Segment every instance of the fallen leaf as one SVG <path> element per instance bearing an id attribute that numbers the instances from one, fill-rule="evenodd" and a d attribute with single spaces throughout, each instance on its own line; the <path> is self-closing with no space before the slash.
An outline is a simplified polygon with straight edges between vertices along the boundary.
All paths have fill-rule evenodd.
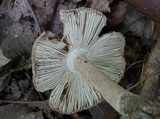
<path id="1" fill-rule="evenodd" d="M 13 59 L 18 57 L 23 54 L 26 53 L 29 55 L 31 52 L 32 45 L 34 41 L 40 32 L 40 30 L 38 22 L 36 17 L 28 1 L 28 0 L 21 1 L 19 0 L 12 1 L 8 0 L 4 0 L 6 1 L 2 1 L 1 7 L 5 10 L 5 17 L 9 19 L 12 19 L 10 24 L 6 24 L 5 26 L 2 26 L 2 33 L 4 32 L 6 33 L 5 37 L 2 42 L 1 45 L 2 51 L 3 49 L 4 55 L 8 58 Z"/>
<path id="2" fill-rule="evenodd" d="M 6 37 L 3 42 L 2 41 L 1 47 L 3 50 L 5 56 L 12 59 L 17 58 L 17 57 L 22 55 L 26 53 L 29 55 L 31 52 L 33 42 L 34 42 L 38 35 L 35 30 L 35 27 L 31 22 L 22 20 L 23 21 L 15 23 L 10 26 L 6 26 L 9 27 L 10 27 L 10 32 Z"/>
<path id="3" fill-rule="evenodd" d="M 63 26 L 59 18 L 59 14 L 60 10 L 62 10 L 73 9 L 77 7 L 77 4 L 75 4 L 71 2 L 63 0 L 58 0 L 57 2 L 57 6 L 55 11 L 54 14 L 52 21 L 53 21 L 51 30 L 52 32 L 60 37 L 62 37 Z"/>
<path id="4" fill-rule="evenodd" d="M 41 30 L 46 30 L 47 28 L 47 30 L 51 28 L 52 23 L 52 19 L 53 15 L 57 2 L 57 0 L 29 0 L 29 2 L 32 7 L 32 9 L 33 9 L 36 16 L 40 25 Z"/>
<path id="5" fill-rule="evenodd" d="M 6 64 L 11 60 L 7 58 L 3 55 L 3 52 L 1 48 L 0 49 L 0 67 Z"/>
<path id="6" fill-rule="evenodd" d="M 159 94 L 158 93 L 158 89 L 160 85 L 159 84 L 159 79 L 160 63 L 160 40 L 159 40 L 160 38 L 158 38 L 158 39 L 155 45 L 152 49 L 151 54 L 150 52 L 147 60 L 145 64 L 144 65 L 142 74 L 141 78 L 142 79 L 140 80 L 144 82 L 144 84 L 140 83 L 143 85 L 140 95 L 145 98 L 148 99 L 152 100 L 156 100 L 156 98 L 157 98 Z"/>
<path id="7" fill-rule="evenodd" d="M 42 116 L 42 111 L 37 111 L 39 112 L 33 112 L 35 113 L 32 112 L 28 114 L 22 115 L 18 118 L 21 119 L 44 119 L 43 114 Z"/>
<path id="8" fill-rule="evenodd" d="M 13 22 L 10 24 L 6 24 L 6 26 L 3 25 L 2 27 L 2 31 L 0 29 L 0 33 L 2 32 L 2 33 L 6 32 L 6 34 L 2 42 L 1 46 L 4 52 L 4 55 L 8 58 L 13 59 L 26 53 L 26 54 L 30 55 L 33 43 L 37 37 L 41 32 L 41 30 L 45 30 L 50 28 L 51 27 L 52 17 L 54 10 L 54 8 L 56 4 L 56 0 L 40 0 L 42 1 L 36 0 L 22 0 L 24 1 L 18 0 L 11 1 L 9 0 L 4 0 L 6 1 L 2 1 L 2 5 L 1 5 L 5 10 L 6 16 L 10 18 Z M 5 29 L 3 27 L 7 27 L 5 28 Z M 5 30 L 6 29 L 7 28 L 7 30 Z"/>
<path id="9" fill-rule="evenodd" d="M 124 19 L 126 14 L 127 8 L 127 3 L 123 1 L 120 1 L 116 2 L 112 7 L 111 5 L 111 10 L 109 14 L 107 16 L 107 20 L 108 18 L 107 23 L 107 27 L 114 27 L 122 22 L 123 22 Z"/>
<path id="10" fill-rule="evenodd" d="M 10 74 L 9 76 L 7 76 L 4 80 L 0 81 L 0 92 L 5 88 L 7 87 L 11 79 L 11 78 Z"/>
<path id="11" fill-rule="evenodd" d="M 149 20 L 139 12 L 131 7 L 129 5 L 128 7 L 125 18 L 124 19 L 124 20 L 119 29 L 122 33 L 127 34 L 129 34 L 133 36 L 139 37 L 141 38 L 141 42 L 144 46 L 145 45 L 150 41 L 153 31 L 154 26 L 154 22 L 153 22 L 150 20 Z"/>
<path id="12" fill-rule="evenodd" d="M 20 117 L 27 114 L 31 112 L 32 111 L 26 108 L 21 105 L 11 104 L 7 104 L 9 105 L 0 106 L 0 111 L 1 119 L 19 119 L 19 117 Z"/>
<path id="13" fill-rule="evenodd" d="M 9 25 L 10 27 L 13 23 L 13 21 L 7 14 L 7 12 L 5 8 L 1 6 L 0 7 L 0 44 L 1 44 L 9 33 L 10 29 Z"/>
<path id="14" fill-rule="evenodd" d="M 102 12 L 110 12 L 110 9 L 109 4 L 114 0 L 92 0 L 91 3 L 91 8 L 96 9 Z"/>
<path id="15" fill-rule="evenodd" d="M 5 90 L 6 96 L 4 98 L 7 100 L 15 100 L 21 97 L 22 92 L 21 91 L 17 83 L 17 81 L 13 80 L 15 81 L 12 81 L 10 86 L 8 86 Z"/>
<path id="16" fill-rule="evenodd" d="M 29 2 L 27 1 L 29 0 L 22 0 L 24 1 L 19 0 L 9 1 L 11 0 L 6 0 L 2 2 L 2 6 L 7 9 L 8 15 L 16 22 L 18 22 L 21 18 L 30 17 L 30 19 L 33 19 L 35 24 L 36 32 L 40 34 L 41 32 L 37 18 L 34 13 L 34 12 L 31 7 Z"/>
<path id="17" fill-rule="evenodd" d="M 17 71 L 19 71 L 23 69 L 27 69 L 31 68 L 31 60 L 24 60 L 23 57 L 16 57 L 18 58 L 14 59 L 4 66 L 0 68 L 0 85 L 6 77 L 13 73 Z"/>
<path id="18" fill-rule="evenodd" d="M 38 104 L 38 100 L 37 103 L 28 103 L 27 105 L 32 108 L 34 109 L 47 110 L 51 111 L 52 110 L 49 106 L 47 102 L 48 101 L 42 101 L 39 103 Z"/>

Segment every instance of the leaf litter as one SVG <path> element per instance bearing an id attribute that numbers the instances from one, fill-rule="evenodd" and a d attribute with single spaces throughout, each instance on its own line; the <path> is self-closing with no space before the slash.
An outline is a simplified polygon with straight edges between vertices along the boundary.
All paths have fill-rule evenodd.
<path id="1" fill-rule="evenodd" d="M 108 103 L 104 102 L 87 110 L 71 115 L 63 115 L 54 111 L 47 105 L 47 101 L 50 94 L 50 91 L 42 93 L 37 92 L 34 88 L 32 82 L 32 75 L 30 57 L 32 45 L 40 33 L 44 30 L 50 30 L 58 36 L 62 36 L 63 30 L 61 22 L 59 20 L 59 11 L 62 9 L 72 9 L 80 7 L 90 7 L 103 12 L 108 17 L 107 26 L 103 30 L 101 34 L 112 31 L 117 31 L 123 33 L 126 38 L 125 57 L 127 65 L 125 75 L 120 83 L 124 88 L 128 89 L 132 92 L 140 95 L 152 100 L 160 101 L 160 86 L 158 82 L 159 70 L 159 42 L 160 36 L 159 37 L 160 24 L 152 21 L 123 1 L 121 0 L 82 0 L 40 0 L 2 0 L 0 7 L 0 47 L 2 50 L 0 53 L 0 73 L 0 116 L 5 119 L 37 119 L 35 118 L 41 119 L 45 118 L 50 119 L 97 119 L 95 118 L 104 119 L 116 119 L 121 117 Z M 144 83 L 144 77 L 148 81 Z"/>

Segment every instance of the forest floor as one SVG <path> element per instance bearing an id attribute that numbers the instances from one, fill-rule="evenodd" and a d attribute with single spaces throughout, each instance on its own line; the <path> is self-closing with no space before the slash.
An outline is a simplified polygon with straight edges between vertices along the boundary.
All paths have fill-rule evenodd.
<path id="1" fill-rule="evenodd" d="M 159 68 L 160 58 L 160 39 L 160 25 L 147 18 L 145 16 L 122 0 L 99 0 L 101 1 L 93 0 L 83 0 L 79 2 L 75 2 L 67 0 L 0 0 L 0 43 L 1 47 L 0 58 L 0 118 L 3 119 L 119 119 L 120 115 L 105 101 L 89 109 L 70 115 L 64 115 L 54 111 L 46 103 L 50 95 L 50 91 L 42 93 L 36 91 L 32 82 L 32 69 L 31 56 L 32 46 L 37 37 L 41 34 L 42 31 L 52 31 L 57 37 L 61 38 L 63 34 L 63 26 L 59 19 L 59 11 L 63 9 L 64 10 L 73 9 L 81 7 L 91 7 L 103 12 L 107 19 L 107 25 L 102 29 L 101 36 L 102 34 L 114 31 L 122 33 L 125 37 L 126 42 L 124 55 L 126 62 L 126 68 L 125 73 L 119 85 L 135 94 L 140 95 L 153 101 L 160 102 Z"/>

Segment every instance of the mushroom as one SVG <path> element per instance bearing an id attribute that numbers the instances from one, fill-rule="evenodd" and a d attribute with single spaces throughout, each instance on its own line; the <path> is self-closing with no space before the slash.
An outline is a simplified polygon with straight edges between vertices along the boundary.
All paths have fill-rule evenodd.
<path id="1" fill-rule="evenodd" d="M 110 90 L 106 96 L 113 94 L 112 89 L 115 82 L 119 82 L 123 75 L 125 67 L 125 61 L 123 56 L 125 41 L 123 35 L 119 33 L 114 32 L 105 34 L 99 37 L 99 35 L 102 29 L 106 24 L 106 17 L 102 13 L 92 9 L 88 8 L 78 8 L 80 9 L 66 10 L 60 10 L 60 19 L 64 26 L 64 30 L 63 37 L 60 41 L 52 32 L 44 32 L 38 37 L 33 46 L 32 57 L 33 83 L 37 91 L 43 92 L 48 90 L 52 90 L 49 100 L 49 104 L 51 108 L 57 111 L 62 113 L 69 114 L 89 108 L 101 102 L 104 98 L 103 91 Z M 101 78 L 109 78 L 104 82 Z M 108 83 L 108 88 L 104 83 Z M 104 84 L 106 87 L 100 87 Z M 110 101 L 114 101 L 114 99 L 110 99 Z"/>
<path id="2" fill-rule="evenodd" d="M 87 8 L 78 8 L 80 9 L 69 10 L 60 12 L 60 18 L 64 26 L 64 36 L 60 41 L 52 32 L 44 32 L 38 37 L 33 46 L 32 57 L 33 83 L 37 91 L 43 92 L 48 90 L 52 90 L 48 103 L 51 108 L 62 113 L 67 114 L 75 113 L 75 112 L 92 107 L 100 102 L 104 99 L 116 110 L 122 115 L 128 118 L 140 118 L 144 117 L 148 118 L 155 117 L 160 118 L 160 105 L 151 102 L 131 93 L 123 88 L 116 83 L 119 82 L 123 75 L 125 67 L 125 62 L 123 56 L 125 41 L 124 43 L 124 38 L 121 33 L 112 32 L 99 37 L 101 31 L 106 22 L 105 16 L 101 13 L 95 10 Z"/>

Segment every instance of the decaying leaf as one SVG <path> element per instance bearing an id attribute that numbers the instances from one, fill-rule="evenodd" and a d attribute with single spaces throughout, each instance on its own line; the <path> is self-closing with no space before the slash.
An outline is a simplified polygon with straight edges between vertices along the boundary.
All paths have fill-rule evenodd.
<path id="1" fill-rule="evenodd" d="M 42 111 L 38 111 L 40 112 L 33 112 L 35 113 L 32 112 L 25 115 L 22 115 L 18 118 L 21 119 L 44 119 L 43 114 L 42 116 Z"/>
<path id="2" fill-rule="evenodd" d="M 9 105 L 5 105 L 0 107 L 0 111 L 1 119 L 42 119 L 44 118 L 42 114 L 42 111 L 32 112 L 32 110 L 21 105 L 11 104 L 7 104 Z"/>
<path id="3" fill-rule="evenodd" d="M 91 8 L 96 9 L 102 12 L 110 12 L 110 9 L 109 4 L 114 0 L 92 0 L 91 4 Z"/>
<path id="4" fill-rule="evenodd" d="M 28 103 L 27 105 L 32 108 L 34 109 L 38 108 L 36 109 L 45 110 L 51 111 L 52 110 L 47 103 L 47 101 L 41 101 L 40 103 L 36 102 L 38 103 Z"/>
<path id="5" fill-rule="evenodd" d="M 73 9 L 77 7 L 77 4 L 75 4 L 71 2 L 63 0 L 58 0 L 57 2 L 57 6 L 55 12 L 54 13 L 54 17 L 52 19 L 53 23 L 52 21 L 51 31 L 57 35 L 61 37 L 62 37 L 62 30 L 63 32 L 62 28 L 63 26 L 60 20 L 59 19 L 59 14 L 60 10 L 62 10 Z"/>
<path id="6" fill-rule="evenodd" d="M 160 1 L 158 0 L 124 0 L 126 1 L 136 9 L 138 10 L 147 17 L 149 18 L 147 19 L 150 19 L 158 23 L 160 23 L 160 9 L 159 4 L 160 6 Z"/>
<path id="7" fill-rule="evenodd" d="M 6 9 L 7 7 L 8 13 L 8 15 L 16 22 L 20 20 L 21 18 L 25 19 L 27 17 L 31 19 L 33 19 L 35 26 L 35 28 L 36 32 L 40 34 L 41 32 L 38 22 L 38 21 L 31 7 L 29 2 L 27 1 L 29 0 L 22 0 L 24 1 L 18 0 L 12 1 L 6 0 L 2 3 L 2 7 L 3 5 Z"/>
<path id="8" fill-rule="evenodd" d="M 13 59 L 26 53 L 29 54 L 30 54 L 32 46 L 32 45 L 38 34 L 37 34 L 35 30 L 35 27 L 31 22 L 27 21 L 23 21 L 23 20 L 20 22 L 15 23 L 10 26 L 6 26 L 9 27 L 10 27 L 10 32 L 4 40 L 1 45 L 2 48 L 4 52 L 4 55 L 9 58 Z"/>
<path id="9" fill-rule="evenodd" d="M 17 71 L 19 71 L 23 69 L 27 69 L 31 68 L 31 61 L 30 60 L 26 60 L 22 58 L 24 57 L 16 57 L 18 58 L 14 59 L 7 64 L 5 66 L 1 67 L 0 72 L 0 85 L 3 81 L 3 80 L 13 73 Z"/>
<path id="10" fill-rule="evenodd" d="M 123 1 L 119 1 L 112 6 L 111 7 L 111 12 L 108 14 L 107 19 L 108 19 L 107 22 L 107 26 L 110 27 L 114 27 L 122 22 L 123 22 L 124 19 L 126 14 L 127 9 L 127 5 L 129 5 L 125 2 Z"/>
<path id="11" fill-rule="evenodd" d="M 0 48 L 1 46 L 0 53 L 2 56 L 2 61 L 0 56 L 0 66 L 2 66 L 0 70 L 0 97 L 3 99 L 17 100 L 19 98 L 29 101 L 34 101 L 37 103 L 28 103 L 29 109 L 23 106 L 10 104 L 9 105 L 5 105 L 1 102 L 0 111 L 0 118 L 9 119 L 37 119 L 35 118 L 43 119 L 44 114 L 48 118 L 55 119 L 59 118 L 53 116 L 53 110 L 51 114 L 51 108 L 46 103 L 39 103 L 34 100 L 43 100 L 47 99 L 46 92 L 43 94 L 37 92 L 30 89 L 32 86 L 32 78 L 26 79 L 25 76 L 13 78 L 13 75 L 17 73 L 20 74 L 22 69 L 28 69 L 32 67 L 24 64 L 23 66 L 23 62 L 19 63 L 22 59 L 18 57 L 24 54 L 30 55 L 32 45 L 34 41 L 42 30 L 50 30 L 57 35 L 62 36 L 62 24 L 59 20 L 59 10 L 71 9 L 79 7 L 84 1 L 87 6 L 91 3 L 90 7 L 98 10 L 104 12 L 111 12 L 107 14 L 107 28 L 115 29 L 121 32 L 126 35 L 126 39 L 125 54 L 128 68 L 126 72 L 125 77 L 127 83 L 121 82 L 124 87 L 127 87 L 127 85 L 132 86 L 139 81 L 141 70 L 141 66 L 144 61 L 146 57 L 142 59 L 145 54 L 141 53 L 143 49 L 146 54 L 146 50 L 140 47 L 148 45 L 151 49 L 156 41 L 160 42 L 160 24 L 155 23 L 144 16 L 133 8 L 129 7 L 124 1 L 115 1 L 110 5 L 113 0 L 45 0 L 1 0 L 2 3 L 0 7 Z M 160 99 L 159 72 L 159 43 L 157 43 L 153 49 L 151 53 L 148 53 L 148 59 L 144 65 L 141 81 L 147 80 L 144 84 L 140 85 L 140 87 L 144 86 L 140 95 L 151 100 Z M 93 119 L 114 119 L 119 118 L 120 115 L 103 102 L 93 108 L 89 109 Z M 86 118 L 84 113 L 80 113 L 83 115 L 75 114 L 67 117 L 74 119 L 82 119 L 91 118 L 91 116 Z M 43 110 L 43 116 L 41 111 L 35 112 L 38 110 Z M 12 59 L 12 61 L 8 63 L 9 59 Z M 104 33 L 108 32 L 105 28 Z M 140 64 L 136 63 L 141 60 Z M 32 77 L 31 73 L 28 77 Z M 2 52 L 3 49 L 4 54 L 3 56 Z M 7 63 L 7 65 L 3 66 L 5 63 Z M 66 116 L 62 118 L 67 119 Z M 32 63 L 26 63 L 30 65 Z M 34 112 L 32 112 L 34 108 Z"/>
<path id="12" fill-rule="evenodd" d="M 5 88 L 7 87 L 11 79 L 11 76 L 7 76 L 9 77 L 6 77 L 6 79 L 2 81 L 0 81 L 0 92 Z"/>
<path id="13" fill-rule="evenodd" d="M 150 28 L 153 30 L 151 35 L 151 39 L 154 41 L 156 41 L 160 40 L 160 24 L 158 23 L 154 23 L 156 22 L 152 23 L 155 25 Z"/>
<path id="14" fill-rule="evenodd" d="M 0 67 L 6 64 L 11 60 L 7 58 L 3 55 L 3 52 L 1 48 L 0 49 Z"/>
<path id="15" fill-rule="evenodd" d="M 23 116 L 31 112 L 32 111 L 24 107 L 19 105 L 9 104 L 8 105 L 0 106 L 0 115 L 1 119 L 19 119 L 19 117 Z"/>
<path id="16" fill-rule="evenodd" d="M 8 86 L 5 90 L 7 94 L 7 96 L 3 98 L 5 98 L 7 100 L 15 100 L 21 97 L 22 92 L 21 91 L 19 87 L 18 86 L 16 81 L 13 81 L 10 86 Z"/>
<path id="17" fill-rule="evenodd" d="M 29 0 L 31 7 L 32 5 L 32 9 L 33 9 L 36 16 L 40 25 L 40 28 L 43 30 L 45 30 L 49 28 L 47 27 L 51 28 L 53 13 L 55 9 L 55 6 L 57 2 L 57 0 Z"/>
<path id="18" fill-rule="evenodd" d="M 153 21 L 147 19 L 146 17 L 141 14 L 136 10 L 131 7 L 128 7 L 126 15 L 124 20 L 119 30 L 123 33 L 125 34 L 129 34 L 133 36 L 136 36 L 141 38 L 141 43 L 144 45 L 146 45 L 149 41 L 152 35 L 154 26 L 154 22 L 151 22 Z"/>
<path id="19" fill-rule="evenodd" d="M 4 52 L 5 56 L 6 56 L 9 58 L 13 59 L 25 53 L 27 53 L 29 56 L 30 54 L 32 45 L 37 36 L 41 33 L 41 29 L 44 30 L 48 28 L 46 27 L 52 27 L 50 26 L 53 13 L 55 4 L 56 4 L 56 0 L 41 0 L 43 1 L 35 0 L 22 0 L 24 1 L 18 0 L 13 1 L 7 0 L 6 0 L 2 2 L 2 6 L 6 11 L 6 16 L 11 18 L 14 22 L 11 23 L 13 24 L 7 24 L 7 26 L 2 25 L 2 33 L 7 32 L 7 34 L 1 42 L 2 42 L 1 46 Z M 3 28 L 4 26 L 5 28 L 5 29 Z M 7 31 L 5 30 L 6 28 L 7 30 Z"/>
<path id="20" fill-rule="evenodd" d="M 142 96 L 151 100 L 155 100 L 158 96 L 157 93 L 158 89 L 157 91 L 159 84 L 159 79 L 160 63 L 160 40 L 158 40 L 148 57 L 148 58 L 143 69 L 141 80 L 145 82 L 142 89 L 141 93 L 141 97 Z"/>
<path id="21" fill-rule="evenodd" d="M 10 28 L 9 25 L 10 27 L 13 23 L 13 21 L 7 14 L 7 12 L 5 8 L 1 6 L 0 7 L 0 45 L 2 43 L 9 33 Z"/>
<path id="22" fill-rule="evenodd" d="M 31 16 L 28 15 L 32 15 L 27 12 L 29 10 L 30 10 L 29 5 L 26 3 L 24 3 L 26 0 L 22 2 L 17 2 L 17 0 L 13 3 L 15 5 L 12 5 L 12 2 L 7 0 L 6 0 L 2 2 L 2 8 L 5 9 L 5 17 L 12 18 L 12 20 L 14 20 L 14 23 L 13 21 L 9 24 L 6 24 L 6 26 L 2 26 L 2 33 L 7 33 L 5 37 L 3 38 L 1 42 L 2 42 L 1 47 L 3 51 L 5 56 L 8 58 L 13 59 L 25 53 L 30 54 L 32 44 L 37 36 L 39 31 L 37 29 L 38 27 L 36 23 L 34 18 Z M 31 19 L 27 20 L 26 21 L 26 17 L 31 17 Z M 21 12 L 21 10 L 24 6 L 24 8 Z M 19 18 L 18 14 L 21 14 Z M 25 11 L 26 9 L 27 11 Z"/>

